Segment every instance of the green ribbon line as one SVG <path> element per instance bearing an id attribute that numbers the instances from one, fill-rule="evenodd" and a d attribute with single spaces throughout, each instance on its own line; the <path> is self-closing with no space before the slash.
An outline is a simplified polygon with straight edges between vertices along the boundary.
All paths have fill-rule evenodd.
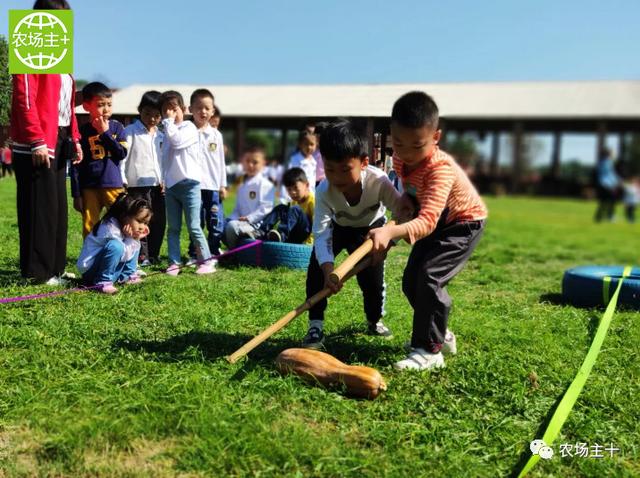
<path id="1" fill-rule="evenodd" d="M 632 266 L 626 266 L 624 270 L 613 296 L 609 302 L 597 330 L 591 345 L 583 363 L 559 404 L 550 421 L 542 438 L 549 447 L 556 438 L 573 407 L 584 386 L 599 353 L 607 332 L 616 308 L 620 291 L 625 278 L 629 276 L 632 270 Z M 540 459 L 540 455 L 532 455 L 529 459 L 518 476 L 518 478 L 524 477 L 534 466 Z M 603 297 L 608 298 L 608 291 L 611 278 L 607 276 L 603 282 Z"/>
<path id="2" fill-rule="evenodd" d="M 611 277 L 606 275 L 603 279 L 603 305 L 607 305 L 610 300 L 610 291 Z"/>

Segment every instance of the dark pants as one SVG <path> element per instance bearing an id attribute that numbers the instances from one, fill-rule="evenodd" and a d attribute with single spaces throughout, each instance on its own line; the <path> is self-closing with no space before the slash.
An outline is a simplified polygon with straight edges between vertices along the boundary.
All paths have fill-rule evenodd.
<path id="1" fill-rule="evenodd" d="M 201 190 L 202 205 L 201 208 L 201 227 L 204 231 L 206 226 L 207 234 L 207 241 L 211 254 L 215 256 L 220 254 L 220 247 L 224 231 L 225 222 L 222 202 L 220 199 L 219 191 L 209 190 Z M 195 248 L 192 241 L 190 241 L 189 248 L 189 257 L 196 257 Z"/>
<path id="2" fill-rule="evenodd" d="M 66 164 L 68 159 L 62 146 L 68 135 L 68 128 L 60 128 L 54 157 L 50 168 L 33 166 L 31 155 L 13 153 L 12 159 L 17 185 L 17 207 L 20 244 L 20 267 L 22 276 L 41 282 L 62 274 L 66 264 L 67 235 L 68 221 L 66 183 Z"/>
<path id="3" fill-rule="evenodd" d="M 2 163 L 1 168 L 2 166 L 2 171 L 1 175 L 3 178 L 7 175 L 11 176 L 12 174 L 12 168 L 11 164 Z"/>
<path id="4" fill-rule="evenodd" d="M 617 191 L 608 189 L 601 187 L 597 187 L 597 195 L 599 203 L 594 218 L 596 222 L 601 222 L 603 219 L 609 221 L 613 220 L 615 209 L 615 204 L 618 197 Z"/>
<path id="5" fill-rule="evenodd" d="M 166 225 L 166 214 L 165 197 L 160 186 L 152 186 L 150 187 L 131 187 L 127 189 L 128 193 L 134 197 L 142 197 L 150 201 L 153 214 L 149 227 L 150 230 L 149 235 L 141 240 L 140 260 L 148 259 L 153 262 L 157 262 L 165 233 Z"/>
<path id="6" fill-rule="evenodd" d="M 625 206 L 625 212 L 628 222 L 633 223 L 635 222 L 635 212 L 636 206 L 634 205 L 629 204 Z"/>
<path id="7" fill-rule="evenodd" d="M 444 225 L 442 220 L 432 234 L 416 242 L 411 251 L 403 277 L 403 291 L 414 310 L 411 345 L 435 353 L 441 349 L 445 337 L 452 301 L 446 289 L 448 283 L 464 266 L 480 239 L 484 228 L 485 221 L 473 221 Z"/>
<path id="8" fill-rule="evenodd" d="M 365 316 L 368 322 L 374 324 L 384 315 L 385 292 L 384 273 L 384 261 L 375 266 L 368 267 L 357 275 L 357 281 L 363 295 Z M 333 253 L 336 257 L 344 248 L 350 254 L 358 248 L 365 240 L 369 231 L 375 228 L 381 227 L 385 224 L 386 220 L 382 218 L 369 227 L 356 228 L 340 226 L 333 222 L 332 239 Z M 324 288 L 324 275 L 313 251 L 307 272 L 306 287 L 306 293 L 309 298 Z M 309 320 L 323 320 L 327 302 L 325 297 L 309 310 Z"/>
<path id="9" fill-rule="evenodd" d="M 264 217 L 259 227 L 260 237 L 264 237 L 270 230 L 275 229 L 280 233 L 283 242 L 301 244 L 308 238 L 311 233 L 311 224 L 308 217 L 299 205 L 278 205 L 273 208 L 271 212 Z"/>

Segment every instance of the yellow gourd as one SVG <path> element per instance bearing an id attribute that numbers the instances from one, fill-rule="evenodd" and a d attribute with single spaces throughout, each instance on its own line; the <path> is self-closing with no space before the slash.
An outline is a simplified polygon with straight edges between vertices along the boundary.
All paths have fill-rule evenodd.
<path id="1" fill-rule="evenodd" d="M 310 383 L 314 384 L 318 383 L 327 388 L 339 388 L 343 387 L 348 395 L 356 397 L 373 399 L 377 397 L 381 391 L 386 390 L 386 385 L 383 378 L 377 370 L 364 366 L 351 366 L 344 363 L 329 354 L 315 350 L 298 348 L 290 348 L 280 353 L 276 359 L 276 364 L 279 371 L 284 374 L 293 373 Z"/>

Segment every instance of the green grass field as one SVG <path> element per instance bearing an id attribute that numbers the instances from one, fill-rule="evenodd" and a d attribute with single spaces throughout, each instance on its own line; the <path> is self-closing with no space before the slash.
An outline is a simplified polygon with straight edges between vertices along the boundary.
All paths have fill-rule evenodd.
<path id="1" fill-rule="evenodd" d="M 296 476 L 411 477 L 415 476 L 482 477 L 508 476 L 517 466 L 528 446 L 581 365 L 603 311 L 564 306 L 559 299 L 562 272 L 571 266 L 594 263 L 638 265 L 639 227 L 625 224 L 595 225 L 591 220 L 595 203 L 521 198 L 487 198 L 491 216 L 485 237 L 466 268 L 449 287 L 455 303 L 450 325 L 458 336 L 459 352 L 442 371 L 420 374 L 395 372 L 390 365 L 404 355 L 402 345 L 410 335 L 411 311 L 401 292 L 401 274 L 410 247 L 405 244 L 392 251 L 387 261 L 388 304 L 386 322 L 396 333 L 389 341 L 364 336 L 361 296 L 354 281 L 330 301 L 327 318 L 327 351 L 346 362 L 377 367 L 388 381 L 388 391 L 375 401 L 358 401 L 278 375 L 272 361 L 282 349 L 298 345 L 307 327 L 304 315 L 234 366 L 223 357 L 304 300 L 304 271 L 223 268 L 211 276 L 198 278 L 191 270 L 174 279 L 158 274 L 139 286 L 124 287 L 114 298 L 86 292 L 49 299 L 0 306 L 0 477 L 45 476 L 155 477 L 174 476 Z M 550 461 L 540 461 L 529 477 L 640 476 L 639 313 L 624 311 L 616 314 L 595 368 L 553 448 L 557 455 Z M 44 286 L 27 286 L 17 273 L 18 245 L 14 181 L 0 180 L 0 281 L 3 297 L 52 290 Z M 621 450 L 611 458 L 560 458 L 559 443 L 613 444 Z M 81 240 L 79 216 L 71 211 L 68 271 L 74 271 Z"/>

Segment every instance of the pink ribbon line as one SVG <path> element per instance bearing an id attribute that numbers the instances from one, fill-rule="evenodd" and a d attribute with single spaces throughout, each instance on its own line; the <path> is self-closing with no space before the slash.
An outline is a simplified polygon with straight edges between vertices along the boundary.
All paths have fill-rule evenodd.
<path id="1" fill-rule="evenodd" d="M 0 304 L 4 304 L 53 297 L 64 295 L 75 292 L 86 291 L 103 287 L 100 285 L 95 285 L 93 286 L 85 286 L 51 292 L 47 293 L 18 296 L 12 297 L 0 298 Z M 196 262 L 196 266 L 213 259 L 219 259 L 262 244 L 262 240 L 257 240 L 215 256 L 213 256 L 208 259 Z M 147 275 L 148 278 L 159 274 L 164 274 L 164 271 L 158 271 Z M 185 265 L 181 265 L 180 269 L 188 266 Z"/>

